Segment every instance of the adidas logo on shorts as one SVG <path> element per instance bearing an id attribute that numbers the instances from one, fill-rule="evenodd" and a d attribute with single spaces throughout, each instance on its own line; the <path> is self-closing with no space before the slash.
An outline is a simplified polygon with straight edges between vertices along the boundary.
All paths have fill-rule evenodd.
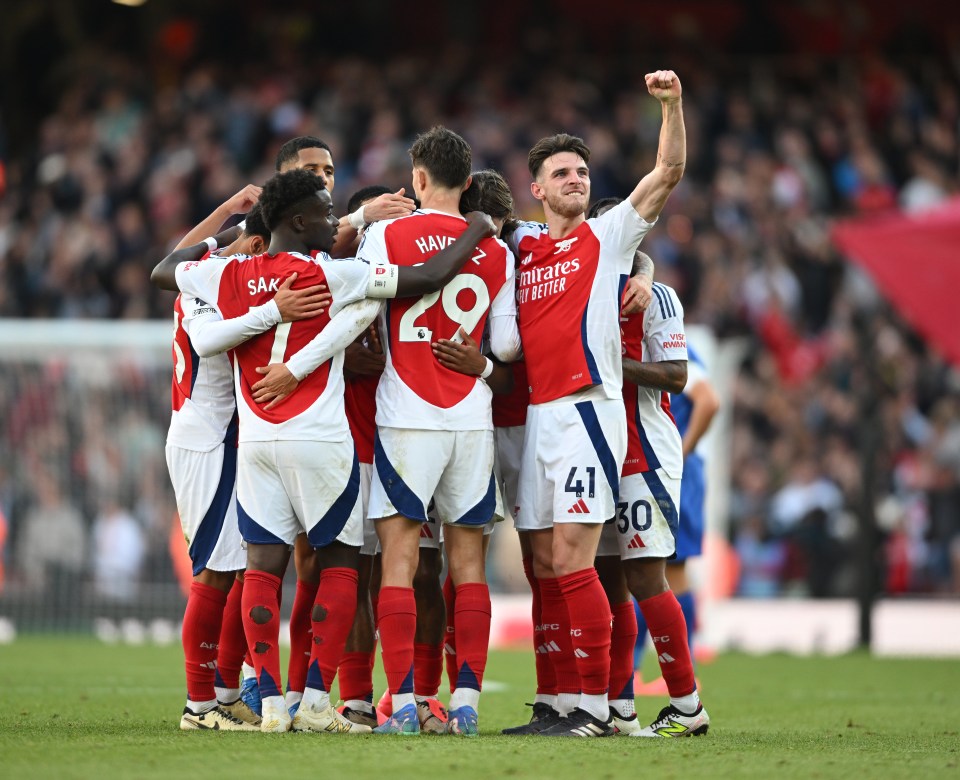
<path id="1" fill-rule="evenodd" d="M 590 513 L 589 507 L 585 503 L 581 497 L 569 510 L 568 508 L 568 513 L 575 514 L 579 514 Z"/>
<path id="2" fill-rule="evenodd" d="M 640 534 L 635 534 L 632 540 L 627 544 L 627 549 L 638 549 L 646 547 L 641 538 Z"/>

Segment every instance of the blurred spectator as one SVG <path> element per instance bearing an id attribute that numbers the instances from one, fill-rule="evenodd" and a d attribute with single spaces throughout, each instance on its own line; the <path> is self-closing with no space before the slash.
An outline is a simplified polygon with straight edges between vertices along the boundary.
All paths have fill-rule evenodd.
<path id="1" fill-rule="evenodd" d="M 95 593 L 112 601 L 129 602 L 134 600 L 138 594 L 140 573 L 145 551 L 143 532 L 138 522 L 128 511 L 112 501 L 107 501 L 93 523 L 93 569 Z"/>
<path id="2" fill-rule="evenodd" d="M 48 589 L 62 604 L 69 593 L 77 588 L 86 562 L 87 539 L 86 528 L 80 513 L 67 503 L 55 477 L 39 472 L 33 480 L 37 503 L 24 516 L 16 557 L 18 569 L 29 587 L 37 590 Z"/>

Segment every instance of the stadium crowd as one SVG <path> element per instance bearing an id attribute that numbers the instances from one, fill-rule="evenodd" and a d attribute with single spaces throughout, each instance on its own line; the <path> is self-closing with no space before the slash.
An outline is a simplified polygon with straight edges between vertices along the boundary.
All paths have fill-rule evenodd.
<path id="1" fill-rule="evenodd" d="M 539 138 L 561 128 L 583 137 L 592 149 L 593 196 L 624 195 L 653 163 L 661 111 L 643 90 L 643 72 L 666 48 L 685 85 L 688 171 L 643 248 L 655 259 L 657 278 L 679 291 L 688 324 L 706 324 L 719 339 L 746 338 L 747 356 L 735 383 L 729 536 L 741 562 L 738 592 L 747 596 L 852 594 L 855 515 L 861 485 L 858 423 L 865 386 L 875 374 L 880 384 L 877 523 L 881 529 L 884 592 L 960 592 L 960 376 L 909 330 L 863 276 L 836 253 L 829 240 L 830 221 L 839 216 L 932 208 L 958 191 L 959 73 L 930 25 L 891 29 L 877 18 L 817 21 L 814 3 L 766 19 L 765 44 L 779 55 L 730 56 L 699 27 L 673 30 L 676 51 L 647 33 L 648 55 L 614 46 L 595 52 L 568 29 L 561 45 L 535 33 L 485 62 L 453 42 L 427 54 L 330 57 L 321 69 L 295 59 L 296 34 L 262 49 L 255 66 L 237 67 L 228 53 L 196 43 L 176 70 L 144 71 L 130 56 L 89 46 L 72 54 L 56 106 L 41 122 L 32 143 L 5 160 L 6 184 L 0 199 L 0 316 L 30 318 L 169 318 L 173 297 L 149 286 L 149 271 L 191 227 L 244 185 L 269 178 L 277 148 L 291 136 L 314 132 L 337 152 L 335 213 L 345 213 L 346 197 L 367 183 L 409 188 L 408 148 L 416 132 L 440 123 L 460 131 L 473 147 L 474 167 L 500 169 L 511 185 L 521 217 L 539 218 L 526 167 L 527 149 Z M 159 534 L 155 494 L 164 477 L 160 460 L 145 470 L 132 454 L 150 449 L 159 458 L 167 409 L 162 398 L 150 407 L 157 417 L 110 421 L 128 434 L 106 441 L 90 410 L 109 418 L 112 406 L 104 395 L 59 435 L 49 428 L 49 415 L 74 403 L 65 386 L 49 394 L 5 371 L 0 381 L 3 438 L 0 453 L 0 509 L 9 522 L 8 577 L 30 577 L 44 523 L 67 529 L 56 567 L 75 573 L 88 566 L 98 523 L 133 521 L 132 535 Z M 22 447 L 67 450 L 55 435 L 74 437 L 69 476 L 24 464 Z M 75 496 L 74 486 L 97 478 L 125 482 L 126 508 Z M 865 356 L 857 323 L 868 332 L 876 357 Z M 820 40 L 818 52 L 800 47 L 801 40 Z M 859 53 L 843 54 L 856 31 Z M 757 28 L 728 31 L 728 43 Z M 76 499 L 63 506 L 66 487 Z"/>

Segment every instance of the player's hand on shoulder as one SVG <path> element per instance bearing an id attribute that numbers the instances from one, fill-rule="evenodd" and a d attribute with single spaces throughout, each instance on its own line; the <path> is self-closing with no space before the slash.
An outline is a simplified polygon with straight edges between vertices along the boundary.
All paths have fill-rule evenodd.
<path id="1" fill-rule="evenodd" d="M 643 312 L 649 305 L 652 299 L 652 280 L 645 276 L 635 276 L 629 278 L 625 287 L 622 302 L 621 314 L 627 316 Z"/>
<path id="2" fill-rule="evenodd" d="M 242 189 L 226 201 L 224 205 L 229 209 L 231 214 L 245 214 L 258 202 L 262 192 L 262 187 L 252 184 L 248 184 Z"/>
<path id="3" fill-rule="evenodd" d="M 497 235 L 497 228 L 491 217 L 483 212 L 474 211 L 468 213 L 464 216 L 469 226 L 478 225 L 484 229 L 485 237 L 492 237 Z"/>
<path id="4" fill-rule="evenodd" d="M 480 376 L 486 368 L 486 358 L 482 355 L 476 341 L 461 327 L 458 332 L 461 341 L 441 339 L 431 345 L 434 355 L 440 364 L 449 369 L 470 376 Z"/>
<path id="5" fill-rule="evenodd" d="M 670 102 L 679 100 L 682 93 L 682 88 L 678 76 L 671 70 L 659 70 L 645 75 L 645 82 L 649 93 L 663 102 Z"/>
<path id="6" fill-rule="evenodd" d="M 395 193 L 386 193 L 375 198 L 363 206 L 363 213 L 364 221 L 368 223 L 398 218 L 406 216 L 413 212 L 415 208 L 415 202 L 410 198 L 404 196 L 405 188 L 402 188 Z"/>
<path id="7" fill-rule="evenodd" d="M 287 322 L 305 319 L 322 314 L 332 298 L 325 285 L 316 285 L 296 290 L 292 287 L 298 276 L 297 272 L 293 272 L 278 288 L 278 292 L 274 295 L 274 300 L 280 312 L 283 323 Z"/>
<path id="8" fill-rule="evenodd" d="M 263 375 L 262 379 L 255 383 L 252 388 L 253 399 L 257 404 L 264 405 L 264 410 L 271 410 L 292 393 L 300 383 L 283 363 L 278 363 L 263 367 L 257 367 L 256 372 Z"/>

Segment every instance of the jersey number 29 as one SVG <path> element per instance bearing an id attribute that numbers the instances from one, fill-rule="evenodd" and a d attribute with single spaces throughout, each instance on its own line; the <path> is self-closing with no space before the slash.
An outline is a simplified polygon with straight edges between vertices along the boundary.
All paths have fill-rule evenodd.
<path id="1" fill-rule="evenodd" d="M 431 343 L 433 339 L 433 331 L 425 325 L 417 325 L 416 321 L 440 300 L 445 316 L 469 333 L 477 326 L 490 304 L 490 297 L 486 285 L 479 276 L 472 274 L 459 274 L 440 291 L 427 294 L 418 299 L 402 316 L 400 320 L 398 338 L 400 342 L 418 342 Z M 475 302 L 469 310 L 462 309 L 458 303 L 458 294 L 466 290 L 472 290 L 475 295 Z M 454 328 L 454 332 L 445 338 L 453 339 L 456 337 L 459 328 Z"/>

